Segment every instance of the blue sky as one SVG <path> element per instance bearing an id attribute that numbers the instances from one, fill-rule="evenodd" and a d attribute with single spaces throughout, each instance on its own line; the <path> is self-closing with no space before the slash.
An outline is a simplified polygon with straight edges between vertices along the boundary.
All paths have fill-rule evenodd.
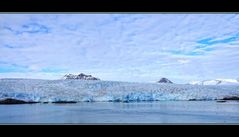
<path id="1" fill-rule="evenodd" d="M 166 77 L 177 83 L 186 83 L 190 81 L 221 78 L 239 78 L 239 15 L 235 14 L 0 14 L 0 78 L 12 78 L 21 77 L 26 78 L 57 79 L 61 78 L 64 74 L 71 73 L 75 74 L 82 73 L 90 74 L 105 80 L 143 82 L 154 82 L 158 80 L 162 77 Z"/>

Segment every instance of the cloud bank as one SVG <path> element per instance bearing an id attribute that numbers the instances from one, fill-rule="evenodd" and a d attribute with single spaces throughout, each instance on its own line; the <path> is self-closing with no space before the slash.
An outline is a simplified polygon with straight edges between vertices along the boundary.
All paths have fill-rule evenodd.
<path id="1" fill-rule="evenodd" d="M 91 74 L 104 80 L 125 81 L 146 82 L 157 81 L 162 77 L 166 77 L 177 83 L 186 83 L 193 80 L 199 80 L 219 78 L 238 78 L 239 76 L 239 15 L 237 14 L 0 14 L 0 78 L 9 77 L 39 78 L 48 79 L 57 79 L 67 73 L 84 73 Z"/>

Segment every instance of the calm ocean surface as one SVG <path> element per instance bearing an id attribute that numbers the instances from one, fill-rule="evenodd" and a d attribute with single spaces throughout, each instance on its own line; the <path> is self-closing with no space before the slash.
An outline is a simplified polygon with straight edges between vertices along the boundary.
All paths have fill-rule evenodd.
<path id="1" fill-rule="evenodd" d="M 80 103 L 72 104 L 34 104 L 12 105 L 0 105 L 0 124 L 9 124 L 7 123 L 16 124 L 26 124 L 30 123 L 33 124 L 43 123 L 58 124 L 94 124 L 128 124 L 126 123 L 139 124 L 144 123 L 149 124 L 153 123 L 157 124 L 172 123 L 239 123 L 239 101 L 229 101 L 221 103 L 214 101 L 159 101 L 157 102 L 117 103 L 109 102 Z"/>

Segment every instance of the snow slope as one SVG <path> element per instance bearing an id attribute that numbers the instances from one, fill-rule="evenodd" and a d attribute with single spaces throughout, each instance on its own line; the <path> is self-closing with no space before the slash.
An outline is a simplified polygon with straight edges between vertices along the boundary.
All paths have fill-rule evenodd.
<path id="1" fill-rule="evenodd" d="M 239 96 L 239 85 L 227 86 L 229 85 L 221 86 L 210 86 L 196 85 L 176 84 L 142 83 L 115 82 L 111 81 L 103 81 L 81 80 L 48 80 L 26 79 L 0 79 L 0 99 L 6 98 L 10 98 L 19 99 L 27 101 L 47 102 L 60 101 L 120 101 L 124 102 L 135 101 L 147 101 L 170 100 L 192 100 L 190 99 L 206 100 L 221 99 L 227 96 Z"/>
<path id="2" fill-rule="evenodd" d="M 197 81 L 193 81 L 188 84 L 197 85 L 239 85 L 239 81 L 234 79 L 214 79 L 216 80 L 211 80 Z"/>

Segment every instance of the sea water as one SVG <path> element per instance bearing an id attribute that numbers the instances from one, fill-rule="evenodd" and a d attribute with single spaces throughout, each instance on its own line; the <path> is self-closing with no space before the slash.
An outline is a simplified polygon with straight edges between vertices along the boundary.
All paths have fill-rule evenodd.
<path id="1" fill-rule="evenodd" d="M 92 102 L 88 103 L 86 102 L 71 104 L 41 104 L 43 103 L 35 104 L 5 105 L 0 105 L 0 124 L 163 124 L 172 123 L 170 124 L 185 123 L 193 124 L 208 123 L 218 124 L 225 123 L 239 123 L 239 102 L 237 101 L 218 102 L 214 101 L 156 101 L 154 102 L 134 102 L 130 103 L 112 102 Z"/>

